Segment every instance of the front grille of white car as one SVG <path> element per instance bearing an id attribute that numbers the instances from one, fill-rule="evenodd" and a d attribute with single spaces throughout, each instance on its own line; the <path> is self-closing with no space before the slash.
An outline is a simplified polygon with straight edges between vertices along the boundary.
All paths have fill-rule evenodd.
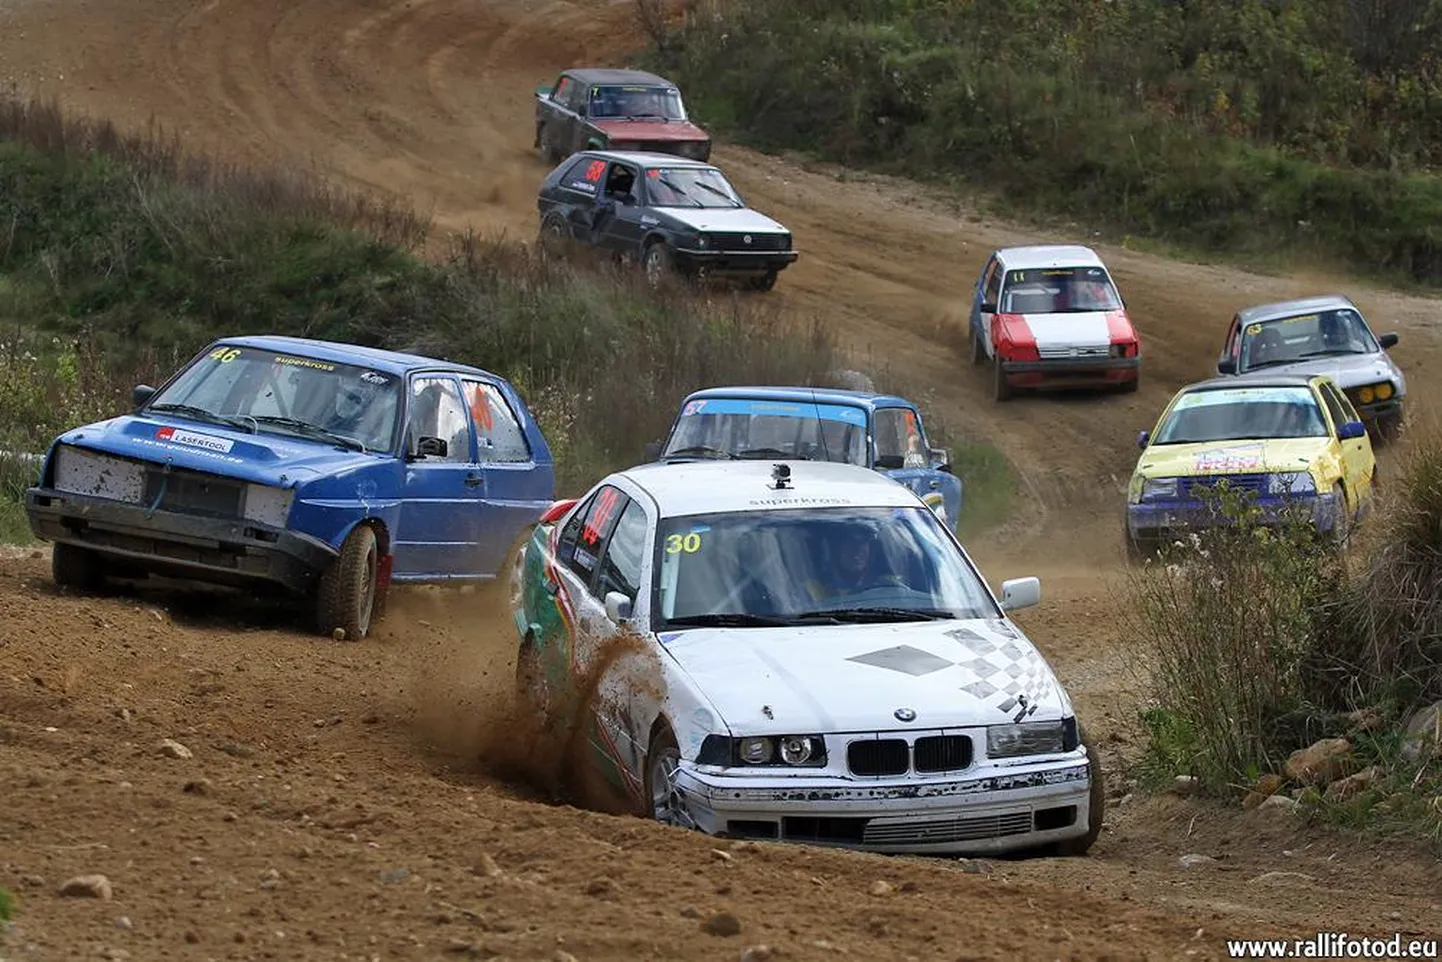
<path id="1" fill-rule="evenodd" d="M 1100 345 L 1058 348 L 1038 348 L 1038 356 L 1044 360 L 1079 358 L 1108 357 L 1110 350 L 1110 345 Z"/>
<path id="2" fill-rule="evenodd" d="M 973 756 L 971 738 L 963 735 L 920 735 L 910 742 L 904 738 L 853 739 L 847 746 L 848 767 L 852 775 L 867 777 L 881 777 L 903 775 L 910 771 L 922 774 L 961 771 L 970 766 Z"/>
<path id="3" fill-rule="evenodd" d="M 902 821 L 879 824 L 874 818 L 864 829 L 862 843 L 868 845 L 908 845 L 970 841 L 1030 833 L 1033 829 L 1033 816 L 1030 810 L 995 815 Z"/>

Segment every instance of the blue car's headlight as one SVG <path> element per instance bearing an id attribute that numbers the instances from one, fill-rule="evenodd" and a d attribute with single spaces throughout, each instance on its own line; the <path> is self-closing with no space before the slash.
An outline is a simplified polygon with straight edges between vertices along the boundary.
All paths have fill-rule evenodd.
<path id="1" fill-rule="evenodd" d="M 1310 472 L 1272 473 L 1268 479 L 1268 493 L 1273 495 L 1292 494 L 1314 494 L 1317 490 Z"/>
<path id="2" fill-rule="evenodd" d="M 1178 478 L 1171 478 L 1150 478 L 1145 480 L 1142 489 L 1142 500 L 1167 499 L 1175 499 L 1178 494 Z"/>

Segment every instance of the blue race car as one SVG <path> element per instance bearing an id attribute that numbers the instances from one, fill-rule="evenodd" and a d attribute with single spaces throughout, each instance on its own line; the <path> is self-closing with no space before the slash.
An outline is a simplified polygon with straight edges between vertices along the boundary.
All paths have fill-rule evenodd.
<path id="1" fill-rule="evenodd" d="M 35 536 L 54 542 L 52 569 L 56 584 L 94 590 L 108 578 L 143 578 L 152 574 L 251 590 L 274 588 L 313 601 L 318 631 L 363 639 L 383 608 L 389 583 L 493 579 L 511 545 L 551 504 L 555 496 L 553 456 L 531 412 L 510 383 L 482 369 L 424 357 L 315 340 L 268 336 L 227 338 L 213 342 L 159 388 L 135 387 L 135 412 L 67 431 L 50 444 L 37 485 L 26 492 L 26 511 Z"/>
<path id="2" fill-rule="evenodd" d="M 954 531 L 962 510 L 963 484 L 953 472 L 950 451 L 930 447 L 918 406 L 901 397 L 879 393 L 820 388 L 735 386 L 707 388 L 686 396 L 666 440 L 647 445 L 646 460 L 678 460 L 690 458 L 773 459 L 819 460 L 849 463 L 879 471 L 912 490 Z"/>

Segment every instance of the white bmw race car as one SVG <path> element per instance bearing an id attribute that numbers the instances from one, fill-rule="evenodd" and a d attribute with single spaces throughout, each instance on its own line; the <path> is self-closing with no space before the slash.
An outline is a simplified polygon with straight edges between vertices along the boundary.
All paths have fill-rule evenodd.
<path id="1" fill-rule="evenodd" d="M 512 602 L 520 640 L 516 681 L 523 699 L 541 715 L 560 713 L 596 690 L 578 722 L 586 737 L 584 761 L 629 810 L 666 822 L 729 837 L 798 841 L 886 852 L 985 853 L 1026 849 L 1083 854 L 1099 835 L 1103 811 L 1103 776 L 1064 690 L 1041 654 L 1004 612 L 1039 602 L 1039 584 L 1034 577 L 1005 582 L 999 602 L 951 532 L 911 491 L 864 467 L 824 462 L 705 461 L 648 464 L 610 475 L 580 499 L 557 502 L 512 556 Z"/>

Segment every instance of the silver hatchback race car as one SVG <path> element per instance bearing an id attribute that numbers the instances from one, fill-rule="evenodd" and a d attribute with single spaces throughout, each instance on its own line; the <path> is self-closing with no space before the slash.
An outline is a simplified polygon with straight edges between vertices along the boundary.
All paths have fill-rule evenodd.
<path id="1" fill-rule="evenodd" d="M 1329 376 L 1342 388 L 1374 436 L 1385 439 L 1395 437 L 1403 422 L 1406 384 L 1404 375 L 1386 352 L 1400 341 L 1398 333 L 1375 334 L 1355 303 L 1344 295 L 1328 295 L 1253 306 L 1234 314 L 1216 369 L 1220 375 L 1242 375 L 1263 370 L 1270 374 L 1321 374 Z"/>

